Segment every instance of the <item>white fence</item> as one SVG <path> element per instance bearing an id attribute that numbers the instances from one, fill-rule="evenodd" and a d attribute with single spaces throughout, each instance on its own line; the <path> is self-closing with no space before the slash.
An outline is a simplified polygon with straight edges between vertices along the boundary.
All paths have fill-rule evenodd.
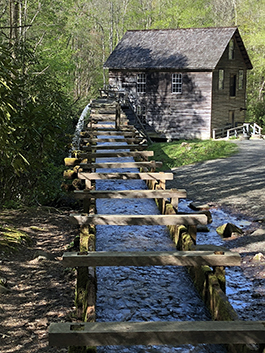
<path id="1" fill-rule="evenodd" d="M 236 127 L 232 128 L 226 127 L 221 128 L 213 129 L 213 139 L 221 138 L 225 138 L 229 139 L 231 137 L 238 137 L 241 133 L 242 135 L 247 137 L 254 136 L 261 136 L 262 128 L 258 125 L 255 122 L 254 124 L 248 123 L 244 123 L 243 125 Z"/>

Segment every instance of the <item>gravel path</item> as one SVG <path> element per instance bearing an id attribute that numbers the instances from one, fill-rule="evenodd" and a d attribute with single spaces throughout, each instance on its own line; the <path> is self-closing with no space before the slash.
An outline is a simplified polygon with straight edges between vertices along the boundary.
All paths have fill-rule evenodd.
<path id="1" fill-rule="evenodd" d="M 242 213 L 254 219 L 265 217 L 265 140 L 246 140 L 242 141 L 236 141 L 239 147 L 239 153 L 225 159 L 213 160 L 193 165 L 181 167 L 173 170 L 174 174 L 174 180 L 168 182 L 167 188 L 183 188 L 187 190 L 188 198 L 192 200 L 221 206 L 230 208 L 237 213 Z"/>

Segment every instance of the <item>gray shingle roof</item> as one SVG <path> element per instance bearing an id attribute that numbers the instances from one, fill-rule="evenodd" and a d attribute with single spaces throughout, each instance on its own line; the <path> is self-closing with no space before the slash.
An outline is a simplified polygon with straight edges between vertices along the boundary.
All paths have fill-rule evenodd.
<path id="1" fill-rule="evenodd" d="M 248 69 L 252 69 L 252 66 L 238 30 L 236 27 L 218 27 L 216 28 L 193 28 L 165 30 L 150 30 L 128 31 L 123 37 L 109 57 L 104 65 L 105 68 L 114 69 L 159 69 L 163 68 L 168 69 L 207 70 L 213 70 L 218 63 L 231 38 L 235 35 L 236 40 L 239 46 Z"/>

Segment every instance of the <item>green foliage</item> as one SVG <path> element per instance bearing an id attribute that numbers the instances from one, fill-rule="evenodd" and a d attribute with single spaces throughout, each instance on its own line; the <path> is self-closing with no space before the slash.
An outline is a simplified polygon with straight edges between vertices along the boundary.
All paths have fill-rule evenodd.
<path id="1" fill-rule="evenodd" d="M 174 168 L 185 165 L 197 163 L 212 159 L 225 158 L 231 155 L 237 151 L 237 145 L 233 143 L 225 141 L 203 140 L 204 141 L 198 140 L 180 140 L 180 141 L 157 143 L 155 143 L 147 149 L 154 151 L 154 156 L 155 160 L 159 161 L 163 161 L 163 166 L 160 170 L 166 170 Z"/>
<path id="2" fill-rule="evenodd" d="M 69 99 L 64 94 L 59 84 L 49 73 L 39 74 L 41 66 L 32 50 L 24 47 L 24 48 L 13 47 L 8 50 L 9 56 L 8 68 L 5 62 L 1 67 L 0 78 L 3 83 L 1 93 L 1 124 L 0 137 L 1 145 L 0 176 L 1 204 L 10 204 L 10 202 L 32 204 L 40 203 L 47 204 L 57 196 L 60 191 L 60 183 L 61 167 L 65 151 L 65 147 L 68 142 L 66 133 L 70 131 L 69 126 L 72 127 L 72 119 Z M 6 46 L 2 45 L 6 52 Z"/>
<path id="3" fill-rule="evenodd" d="M 10 125 L 10 120 L 11 116 L 15 111 L 15 102 L 12 96 L 12 91 L 17 90 L 15 86 L 14 80 L 12 78 L 12 73 L 14 72 L 14 68 L 11 62 L 10 52 L 7 46 L 2 45 L 0 52 L 0 150 L 1 156 L 6 155 L 6 146 L 8 142 L 8 135 L 12 132 L 12 128 Z"/>

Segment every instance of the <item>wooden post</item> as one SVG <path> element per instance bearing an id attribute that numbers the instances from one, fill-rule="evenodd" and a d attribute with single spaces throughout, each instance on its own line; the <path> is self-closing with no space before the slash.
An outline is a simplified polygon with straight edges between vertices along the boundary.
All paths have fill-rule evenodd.
<path id="1" fill-rule="evenodd" d="M 170 202 L 174 208 L 177 213 L 178 209 L 179 198 L 174 197 L 176 198 L 172 198 L 171 197 Z M 172 189 L 172 191 L 177 191 L 177 189 Z"/>
<path id="2" fill-rule="evenodd" d="M 166 200 L 163 198 L 162 198 L 158 200 L 159 202 L 159 206 L 161 210 L 161 213 L 164 214 L 165 212 L 165 208 Z M 159 189 L 164 190 L 166 190 L 166 180 L 160 180 L 159 183 Z"/>
<path id="3" fill-rule="evenodd" d="M 76 293 L 75 302 L 77 313 L 77 318 L 80 320 L 84 320 L 84 312 L 86 311 L 87 299 L 87 290 L 89 273 L 88 271 L 88 267 L 78 267 L 77 270 L 77 278 Z M 87 251 L 88 249 L 89 229 L 89 225 L 85 225 L 80 227 L 80 251 L 81 253 Z"/>
<path id="4" fill-rule="evenodd" d="M 188 227 L 187 225 L 188 233 L 190 236 L 195 246 L 196 244 L 197 230 L 197 226 L 195 225 L 189 225 Z"/>
<path id="5" fill-rule="evenodd" d="M 84 199 L 83 202 L 83 209 L 84 213 L 89 213 L 91 202 L 91 200 L 89 199 Z M 90 190 L 91 188 L 91 181 L 86 179 L 85 182 L 85 188 L 86 190 Z"/>
<path id="6" fill-rule="evenodd" d="M 216 266 L 218 267 L 213 267 L 213 272 L 217 278 L 221 289 L 225 294 L 226 292 L 226 286 L 225 271 L 225 267 L 223 266 Z M 215 251 L 215 254 L 218 255 L 222 255 L 225 253 L 222 251 Z"/>
<path id="7" fill-rule="evenodd" d="M 115 129 L 119 130 L 118 129 L 120 128 L 121 123 L 120 119 L 121 121 L 121 107 L 119 103 L 116 104 L 116 109 L 115 124 Z"/>
<path id="8" fill-rule="evenodd" d="M 96 292 L 96 274 L 94 268 L 82 267 L 77 267 L 77 274 L 76 293 L 75 297 L 76 315 L 77 319 L 81 321 L 88 322 L 95 322 L 95 314 Z M 85 225 L 80 227 L 80 253 L 88 251 L 95 251 L 95 235 L 91 232 L 92 230 L 89 225 Z M 83 353 L 96 352 L 96 348 L 94 347 L 74 346 L 69 348 L 68 353 Z"/>

